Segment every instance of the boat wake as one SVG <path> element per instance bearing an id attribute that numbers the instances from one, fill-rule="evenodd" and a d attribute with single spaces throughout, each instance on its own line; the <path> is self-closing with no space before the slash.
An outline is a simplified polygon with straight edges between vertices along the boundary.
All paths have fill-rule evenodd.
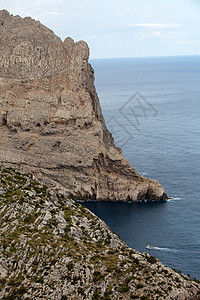
<path id="1" fill-rule="evenodd" d="M 171 197 L 166 201 L 169 202 L 178 201 L 182 199 L 178 197 Z"/>
<path id="2" fill-rule="evenodd" d="M 146 176 L 148 174 L 144 172 L 143 172 L 139 174 L 141 174 L 141 176 Z"/>
<path id="3" fill-rule="evenodd" d="M 155 250 L 161 251 L 172 252 L 176 252 L 179 250 L 169 248 L 161 247 L 151 246 L 149 245 L 145 247 L 146 249 Z"/>

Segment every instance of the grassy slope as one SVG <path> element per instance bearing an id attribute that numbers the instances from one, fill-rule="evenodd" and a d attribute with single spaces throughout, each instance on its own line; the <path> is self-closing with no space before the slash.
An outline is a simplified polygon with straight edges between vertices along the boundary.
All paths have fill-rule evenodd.
<path id="1" fill-rule="evenodd" d="M 113 299 L 170 299 L 174 299 L 178 295 L 182 295 L 180 299 L 195 298 L 198 293 L 198 284 L 187 277 L 164 266 L 157 260 L 147 254 L 142 255 L 136 251 L 129 248 L 113 233 L 109 229 L 106 224 L 85 208 L 71 200 L 67 199 L 33 179 L 31 175 L 24 175 L 12 169 L 0 167 L 0 230 L 1 234 L 0 263 L 0 299 Z"/>

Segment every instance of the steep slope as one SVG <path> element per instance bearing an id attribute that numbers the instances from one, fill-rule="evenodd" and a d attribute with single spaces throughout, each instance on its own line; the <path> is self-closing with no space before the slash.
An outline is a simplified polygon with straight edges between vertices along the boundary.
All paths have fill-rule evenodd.
<path id="1" fill-rule="evenodd" d="M 5 165 L 16 166 L 24 171 L 30 172 L 50 186 L 62 189 L 66 195 L 78 199 L 93 199 L 117 201 L 162 200 L 168 197 L 158 181 L 142 178 L 123 156 L 120 149 L 115 146 L 112 136 L 106 127 L 94 85 L 94 71 L 88 62 L 89 52 L 87 44 L 83 41 L 76 43 L 69 37 L 63 42 L 50 30 L 38 22 L 30 18 L 22 18 L 11 15 L 3 9 L 0 13 L 0 119 L 0 162 Z"/>
<path id="2" fill-rule="evenodd" d="M 188 277 L 176 272 L 165 266 L 159 261 L 146 253 L 142 254 L 128 247 L 107 227 L 105 223 L 88 210 L 72 200 L 66 198 L 33 179 L 31 175 L 20 174 L 11 168 L 7 169 L 0 167 L 0 278 L 0 299 L 69 299 L 85 300 L 96 299 L 182 299 L 198 299 L 199 289 L 199 284 Z"/>

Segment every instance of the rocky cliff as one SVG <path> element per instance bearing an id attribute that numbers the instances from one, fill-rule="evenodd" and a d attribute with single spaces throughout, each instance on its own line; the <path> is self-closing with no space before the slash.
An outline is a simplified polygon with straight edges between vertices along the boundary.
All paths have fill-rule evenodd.
<path id="1" fill-rule="evenodd" d="M 191 278 L 164 266 L 160 261 L 146 253 L 142 254 L 128 247 L 107 227 L 105 223 L 88 210 L 72 200 L 68 199 L 34 180 L 32 176 L 19 173 L 10 168 L 6 169 L 0 166 L 0 300 L 13 299 L 86 300 L 100 300 L 139 299 L 160 300 L 164 299 L 191 300 L 199 299 L 200 287 L 198 280 L 192 282 Z"/>
<path id="2" fill-rule="evenodd" d="M 141 177 L 123 156 L 120 149 L 115 146 L 112 136 L 106 127 L 94 85 L 94 71 L 88 62 L 89 52 L 87 44 L 82 41 L 76 43 L 69 37 L 63 42 L 49 29 L 33 19 L 10 15 L 6 10 L 1 10 L 0 15 L 0 152 L 0 162 L 5 165 L 15 166 L 21 170 L 30 172 L 49 186 L 62 190 L 66 195 L 76 199 L 93 199 L 119 201 L 162 200 L 167 198 L 165 191 L 157 181 Z"/>

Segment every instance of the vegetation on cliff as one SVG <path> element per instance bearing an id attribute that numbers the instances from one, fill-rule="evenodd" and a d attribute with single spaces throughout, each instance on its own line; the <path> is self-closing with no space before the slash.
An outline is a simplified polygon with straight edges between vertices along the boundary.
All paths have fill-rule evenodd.
<path id="1" fill-rule="evenodd" d="M 1 235 L 0 246 L 0 299 L 7 299 L 128 299 L 198 299 L 199 287 L 198 283 L 183 275 L 165 266 L 161 262 L 145 253 L 141 254 L 134 250 L 129 248 L 107 227 L 105 223 L 81 205 L 67 198 L 37 181 L 31 175 L 21 174 L 13 169 L 0 167 L 0 229 Z"/>

